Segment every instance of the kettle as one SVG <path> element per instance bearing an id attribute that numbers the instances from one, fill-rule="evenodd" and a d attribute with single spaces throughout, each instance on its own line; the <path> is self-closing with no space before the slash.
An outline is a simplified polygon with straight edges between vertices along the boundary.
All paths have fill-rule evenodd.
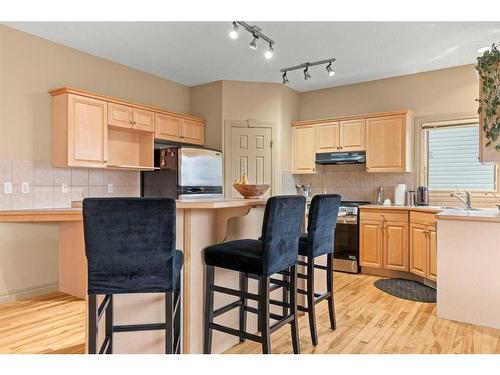
<path id="1" fill-rule="evenodd" d="M 429 190 L 427 186 L 418 186 L 416 194 L 416 205 L 419 206 L 428 206 L 429 204 Z"/>
<path id="2" fill-rule="evenodd" d="M 297 194 L 301 195 L 307 198 L 310 197 L 311 193 L 312 190 L 311 185 L 303 185 L 295 184 L 296 188 Z"/>

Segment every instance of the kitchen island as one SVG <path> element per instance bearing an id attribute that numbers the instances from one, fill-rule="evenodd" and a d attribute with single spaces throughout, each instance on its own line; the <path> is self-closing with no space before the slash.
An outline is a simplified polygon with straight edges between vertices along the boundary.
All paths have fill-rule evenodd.
<path id="1" fill-rule="evenodd" d="M 437 215 L 438 223 L 437 250 L 438 267 L 437 312 L 438 317 L 476 324 L 500 329 L 500 210 L 475 210 L 473 211 L 443 211 Z"/>
<path id="2" fill-rule="evenodd" d="M 183 285 L 183 340 L 182 344 L 184 353 L 202 353 L 202 344 L 204 296 L 204 269 L 202 252 L 205 247 L 222 241 L 243 238 L 259 238 L 261 231 L 266 199 L 199 199 L 195 200 L 177 200 L 176 247 L 184 252 Z M 82 299 L 86 298 L 87 276 L 86 262 L 84 247 L 81 202 L 75 202 L 72 208 L 65 209 L 0 211 L 0 222 L 55 222 L 59 224 L 59 290 Z M 160 294 L 115 295 L 114 324 L 155 323 L 164 321 L 164 296 Z M 164 331 L 146 331 L 142 332 L 118 333 L 114 335 L 114 353 L 164 353 Z M 213 353 L 220 353 L 239 341 L 236 337 L 214 332 L 213 343 Z M 215 276 L 218 284 L 237 289 L 239 281 L 238 273 L 218 269 Z M 235 310 L 223 316 L 225 325 L 238 324 L 238 312 Z M 215 308 L 231 301 L 231 296 L 216 296 Z M 256 321 L 250 314 L 248 324 L 249 331 L 256 330 Z M 251 282 L 249 286 L 251 292 L 255 286 Z M 100 333 L 104 333 L 103 326 L 99 326 Z"/>

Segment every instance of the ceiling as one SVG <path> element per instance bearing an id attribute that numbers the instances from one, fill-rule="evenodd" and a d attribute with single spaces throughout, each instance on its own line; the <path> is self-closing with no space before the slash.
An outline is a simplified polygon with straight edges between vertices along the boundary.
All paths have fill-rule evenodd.
<path id="1" fill-rule="evenodd" d="M 477 56 L 476 49 L 500 40 L 500 23 L 496 22 L 257 22 L 266 35 L 276 41 L 274 57 L 270 60 L 264 59 L 263 54 L 267 46 L 261 41 L 257 51 L 247 48 L 252 36 L 241 29 L 237 40 L 231 40 L 228 36 L 231 26 L 231 22 L 5 22 L 6 25 L 158 76 L 191 86 L 219 80 L 233 80 L 281 83 L 280 69 L 302 63 L 335 57 L 337 61 L 334 65 L 336 76 L 329 78 L 323 65 L 309 68 L 312 79 L 304 81 L 302 70 L 288 73 L 289 86 L 299 91 L 307 91 L 474 63 Z"/>

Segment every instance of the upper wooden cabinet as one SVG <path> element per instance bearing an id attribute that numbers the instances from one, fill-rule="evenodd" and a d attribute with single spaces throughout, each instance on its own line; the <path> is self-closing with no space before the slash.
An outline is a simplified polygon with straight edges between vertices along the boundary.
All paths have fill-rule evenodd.
<path id="1" fill-rule="evenodd" d="M 52 135 L 53 165 L 58 167 L 73 166 L 149 170 L 153 169 L 154 137 L 171 141 L 204 145 L 204 120 L 197 117 L 167 111 L 162 109 L 124 101 L 119 99 L 104 96 L 81 90 L 64 87 L 49 92 L 52 96 Z"/>
<path id="2" fill-rule="evenodd" d="M 305 125 L 303 126 L 297 126 L 292 128 L 292 165 L 293 173 L 300 174 L 315 173 L 316 169 L 315 158 L 315 127 L 312 125 Z"/>
<path id="3" fill-rule="evenodd" d="M 107 142 L 107 105 L 106 101 L 65 93 L 52 98 L 52 162 L 54 167 L 64 167 L 68 166 L 101 168 L 106 167 L 108 157 Z"/>
<path id="4" fill-rule="evenodd" d="M 408 113 L 389 116 L 374 117 L 366 119 L 366 166 L 368 172 L 410 172 L 412 169 L 412 161 L 413 157 L 412 153 L 413 147 L 412 141 L 413 117 Z"/>
<path id="5" fill-rule="evenodd" d="M 357 151 L 361 151 L 365 150 L 365 139 L 366 135 L 365 126 L 365 119 L 356 119 L 352 120 L 348 120 L 340 121 L 339 132 L 339 145 L 340 151 L 344 152 Z"/>
<path id="6" fill-rule="evenodd" d="M 333 123 L 328 123 L 316 125 L 315 133 L 316 137 L 316 153 L 337 152 L 339 151 L 339 122 L 331 122 Z"/>

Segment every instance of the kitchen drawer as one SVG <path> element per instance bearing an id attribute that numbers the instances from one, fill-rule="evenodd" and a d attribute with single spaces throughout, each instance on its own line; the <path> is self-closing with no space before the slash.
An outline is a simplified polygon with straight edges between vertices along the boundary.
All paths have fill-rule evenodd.
<path id="1" fill-rule="evenodd" d="M 408 222 L 408 212 L 405 210 L 383 209 L 377 210 L 373 210 L 361 209 L 360 218 L 362 220 L 390 221 L 401 222 Z"/>
<path id="2" fill-rule="evenodd" d="M 435 213 L 423 212 L 411 211 L 410 214 L 410 222 L 412 223 L 416 223 L 426 225 L 434 226 L 436 224 L 437 218 L 436 220 L 436 215 Z"/>

